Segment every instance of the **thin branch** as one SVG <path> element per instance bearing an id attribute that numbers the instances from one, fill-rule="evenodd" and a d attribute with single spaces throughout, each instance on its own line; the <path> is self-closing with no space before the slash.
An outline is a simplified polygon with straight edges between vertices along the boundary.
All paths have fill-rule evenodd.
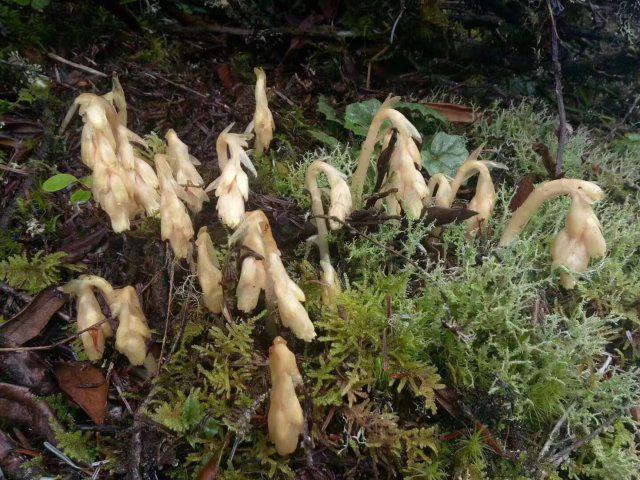
<path id="1" fill-rule="evenodd" d="M 590 443 L 595 438 L 601 434 L 604 430 L 608 428 L 623 414 L 619 412 L 610 416 L 607 421 L 584 438 L 575 442 L 551 457 L 550 460 L 554 465 L 558 466 L 563 462 L 574 452 L 584 445 Z"/>
<path id="2" fill-rule="evenodd" d="M 104 73 L 92 68 L 66 59 L 53 53 L 46 54 L 52 59 L 61 63 L 66 64 L 75 68 L 86 72 L 90 74 L 95 75 L 102 77 L 108 77 L 108 75 Z"/>
<path id="3" fill-rule="evenodd" d="M 558 143 L 556 163 L 556 175 L 561 175 L 563 164 L 563 152 L 567 137 L 567 123 L 563 97 L 562 76 L 561 64 L 559 58 L 559 38 L 556 26 L 555 17 L 551 3 L 551 0 L 547 0 L 548 7 L 551 25 L 551 37 L 552 57 L 556 99 L 558 107 L 559 118 L 558 137 Z"/>
<path id="4" fill-rule="evenodd" d="M 335 221 L 347 227 L 351 232 L 368 240 L 380 247 L 386 250 L 393 255 L 401 258 L 423 273 L 427 273 L 426 270 L 415 261 L 402 253 L 386 245 L 374 238 L 362 232 L 341 219 L 337 217 L 328 215 L 315 215 L 310 218 L 322 218 Z"/>
<path id="5" fill-rule="evenodd" d="M 106 318 L 84 329 L 80 330 L 74 334 L 52 344 L 43 346 L 23 347 L 10 347 L 0 348 L 0 352 L 9 352 L 32 351 L 49 350 L 63 345 L 72 341 L 83 333 L 95 329 L 102 324 L 108 322 Z"/>
<path id="6" fill-rule="evenodd" d="M 541 462 L 544 457 L 551 446 L 553 441 L 557 435 L 561 427 L 567 419 L 569 412 L 572 408 L 573 404 L 566 409 L 564 413 L 554 426 L 547 440 L 543 446 L 537 458 L 538 462 Z"/>

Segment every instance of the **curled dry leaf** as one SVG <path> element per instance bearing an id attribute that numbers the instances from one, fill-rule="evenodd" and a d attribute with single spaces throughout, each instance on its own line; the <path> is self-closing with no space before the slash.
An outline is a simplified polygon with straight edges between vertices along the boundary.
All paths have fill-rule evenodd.
<path id="1" fill-rule="evenodd" d="M 423 104 L 435 110 L 444 115 L 447 120 L 454 123 L 473 123 L 476 118 L 473 111 L 470 107 L 448 103 L 432 102 L 428 102 Z"/>
<path id="2" fill-rule="evenodd" d="M 52 316 L 64 305 L 65 301 L 63 297 L 54 286 L 39 292 L 34 299 L 22 310 L 11 319 L 0 331 L 0 335 L 2 335 L 9 341 L 19 346 L 36 337 L 48 323 Z"/>
<path id="3" fill-rule="evenodd" d="M 450 208 L 437 206 L 433 206 L 426 209 L 426 213 L 423 217 L 424 222 L 427 223 L 435 222 L 436 226 L 441 226 L 456 222 L 464 221 L 478 214 L 475 211 L 461 207 Z"/>
<path id="4" fill-rule="evenodd" d="M 54 429 L 62 429 L 56 417 L 49 407 L 44 401 L 39 399 L 26 388 L 5 383 L 0 383 L 0 417 L 12 419 L 19 421 L 22 415 L 27 415 L 29 422 L 28 424 L 36 435 L 46 438 L 50 443 L 56 443 Z"/>
<path id="5" fill-rule="evenodd" d="M 59 364 L 54 371 L 61 390 L 79 406 L 83 409 L 96 425 L 102 425 L 104 421 L 108 389 L 107 382 L 101 371 L 87 362 L 82 362 L 78 363 Z"/>
<path id="6" fill-rule="evenodd" d="M 532 180 L 531 176 L 527 176 L 518 183 L 516 191 L 510 202 L 508 207 L 511 212 L 514 212 L 522 205 L 529 195 L 535 188 Z"/>

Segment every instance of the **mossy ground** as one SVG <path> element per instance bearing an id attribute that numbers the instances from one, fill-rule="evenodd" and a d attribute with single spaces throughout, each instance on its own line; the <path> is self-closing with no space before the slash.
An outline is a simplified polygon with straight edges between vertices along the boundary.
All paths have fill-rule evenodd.
<path id="1" fill-rule="evenodd" d="M 554 118 L 529 103 L 484 111 L 482 120 L 464 132 L 472 146 L 483 143 L 495 152 L 486 156 L 507 166 L 489 236 L 468 242 L 463 225 L 448 226 L 436 237 L 432 226 L 414 222 L 404 228 L 390 223 L 356 238 L 344 231 L 331 235 L 332 254 L 346 286 L 335 310 L 319 302 L 315 249 L 311 244 L 297 247 L 298 261 L 287 255 L 290 275 L 301 282 L 310 300 L 306 302 L 319 334 L 318 341 L 308 345 L 286 336 L 299 360 L 305 383 L 300 394 L 309 429 L 297 452 L 285 460 L 275 455 L 265 429 L 268 381 L 265 354 L 270 338 L 280 331 L 268 314 L 255 319 L 235 319 L 232 324 L 202 313 L 191 318 L 181 346 L 158 380 L 150 416 L 174 432 L 180 467 L 174 475 L 184 479 L 213 457 L 220 465 L 220 478 L 294 477 L 303 473 L 363 478 L 401 474 L 406 478 L 556 478 L 633 479 L 640 466 L 633 433 L 635 428 L 627 410 L 639 401 L 635 349 L 629 340 L 638 324 L 637 302 L 640 297 L 638 193 L 627 186 L 634 179 L 636 146 L 616 151 L 587 130 L 578 130 L 569 140 L 565 154 L 567 176 L 598 181 L 608 197 L 596 207 L 610 251 L 604 259 L 593 263 L 573 292 L 558 287 L 558 272 L 550 271 L 550 242 L 563 225 L 568 203 L 560 199 L 545 205 L 513 246 L 499 250 L 496 243 L 509 215 L 507 206 L 517 180 L 527 174 L 546 175 L 532 144 L 537 140 L 554 143 Z M 297 173 L 318 156 L 346 170 L 353 166 L 353 152 L 346 148 L 309 155 L 289 169 Z M 276 167 L 273 195 L 289 195 L 305 206 L 299 174 L 279 176 Z M 605 425 L 599 436 L 557 461 L 560 451 Z M 420 269 L 371 241 L 372 238 L 419 262 Z M 197 402 L 199 414 L 191 424 L 184 419 L 190 402 Z M 552 429 L 566 415 L 547 452 L 541 452 Z"/>

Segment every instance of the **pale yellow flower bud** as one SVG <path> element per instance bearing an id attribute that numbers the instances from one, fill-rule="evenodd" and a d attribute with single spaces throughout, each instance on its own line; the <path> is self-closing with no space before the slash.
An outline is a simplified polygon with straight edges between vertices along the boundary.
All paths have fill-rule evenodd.
<path id="1" fill-rule="evenodd" d="M 169 240 L 175 255 L 179 258 L 186 258 L 191 250 L 191 240 L 194 235 L 193 226 L 187 210 L 176 194 L 176 189 L 180 188 L 176 183 L 172 175 L 171 168 L 163 155 L 157 154 L 155 157 L 156 169 L 161 191 L 160 202 L 161 236 L 163 240 Z"/>
<path id="2" fill-rule="evenodd" d="M 591 258 L 600 258 L 606 254 L 606 243 L 601 231 L 600 223 L 592 209 L 591 204 L 602 199 L 604 195 L 603 191 L 594 183 L 575 179 L 559 179 L 542 183 L 531 192 L 527 198 L 515 212 L 506 227 L 500 240 L 500 246 L 510 245 L 522 231 L 532 216 L 546 200 L 562 195 L 570 195 L 572 200 L 565 226 L 558 234 L 554 240 L 551 251 L 553 266 L 563 266 L 573 273 L 583 273 L 588 267 L 588 263 Z M 575 285 L 575 280 L 565 272 L 561 272 L 561 282 L 565 288 L 572 289 Z"/>
<path id="3" fill-rule="evenodd" d="M 132 365 L 143 365 L 146 355 L 146 340 L 151 337 L 151 333 L 148 327 L 146 319 L 140 305 L 135 289 L 131 285 L 126 287 L 113 291 L 110 300 L 109 306 L 112 313 L 118 317 L 119 323 L 116 333 L 116 349 L 127 357 Z"/>
<path id="4" fill-rule="evenodd" d="M 91 282 L 85 280 L 81 277 L 72 281 L 60 288 L 61 291 L 76 297 L 77 323 L 77 327 L 79 331 L 84 330 L 95 325 L 97 326 L 90 330 L 84 332 L 80 335 L 87 358 L 92 361 L 98 360 L 103 357 L 105 346 L 105 339 L 112 336 L 112 332 L 111 327 L 103 313 L 93 291 Z"/>
<path id="5" fill-rule="evenodd" d="M 266 91 L 266 74 L 262 68 L 254 68 L 254 72 L 257 78 L 255 88 L 255 95 L 256 105 L 253 118 L 253 126 L 256 136 L 255 149 L 256 155 L 260 156 L 264 151 L 269 149 L 270 143 L 273 137 L 273 132 L 275 128 L 273 117 L 268 105 L 268 101 Z"/>
<path id="6" fill-rule="evenodd" d="M 199 282 L 203 292 L 204 303 L 209 310 L 214 313 L 221 313 L 223 304 L 222 275 L 221 270 L 211 238 L 208 233 L 206 227 L 203 227 L 199 230 L 196 242 L 197 250 L 197 273 Z"/>
<path id="7" fill-rule="evenodd" d="M 299 436 L 303 433 L 304 419 L 302 409 L 295 392 L 295 386 L 302 383 L 302 378 L 297 366 L 294 354 L 287 348 L 285 339 L 276 336 L 269 350 L 269 367 L 271 378 L 270 402 L 268 416 L 268 426 L 269 438 L 275 445 L 279 455 L 284 456 L 293 452 L 297 447 Z"/>

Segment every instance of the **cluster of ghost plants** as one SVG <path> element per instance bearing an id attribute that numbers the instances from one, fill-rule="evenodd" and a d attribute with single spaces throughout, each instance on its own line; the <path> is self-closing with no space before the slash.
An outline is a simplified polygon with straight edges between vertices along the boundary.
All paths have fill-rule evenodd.
<path id="1" fill-rule="evenodd" d="M 160 216 L 162 240 L 168 240 L 176 257 L 192 259 L 195 233 L 189 211 L 198 213 L 209 200 L 207 192 L 213 191 L 217 201 L 217 214 L 223 224 L 232 230 L 228 243 L 244 250 L 240 274 L 235 291 L 238 311 L 253 312 L 263 291 L 268 308 L 277 308 L 282 325 L 303 341 L 312 342 L 317 335 L 304 305 L 305 294 L 287 273 L 267 217 L 261 210 L 244 211 L 249 192 L 249 175 L 258 176 L 250 158 L 249 142 L 255 137 L 253 155 L 260 155 L 269 148 L 275 126 L 268 104 L 264 70 L 256 68 L 255 115 L 243 133 L 231 133 L 233 124 L 224 129 L 217 138 L 216 149 L 220 175 L 207 187 L 196 168 L 199 163 L 172 129 L 166 133 L 166 153 L 151 155 L 144 140 L 127 128 L 127 107 L 121 84 L 114 78 L 112 91 L 105 95 L 83 94 L 78 97 L 63 122 L 64 130 L 77 108 L 83 120 L 81 150 L 82 162 L 92 170 L 92 186 L 94 198 L 109 217 L 114 231 L 121 232 L 130 228 L 131 220 L 140 216 Z M 350 180 L 332 165 L 318 160 L 307 168 L 305 183 L 311 197 L 312 221 L 316 225 L 324 303 L 332 306 L 340 289 L 340 280 L 332 264 L 327 238 L 329 230 L 337 230 L 344 226 L 354 208 L 361 206 L 365 180 L 377 144 L 388 154 L 388 167 L 376 180 L 383 193 L 374 206 L 416 220 L 430 206 L 451 207 L 460 187 L 474 175 L 479 175 L 474 196 L 467 207 L 477 214 L 467 220 L 469 238 L 485 232 L 496 201 L 496 195 L 489 169 L 496 164 L 479 159 L 483 147 L 474 150 L 452 180 L 441 174 L 434 175 L 427 182 L 420 170 L 421 135 L 404 115 L 393 108 L 399 99 L 389 96 L 374 116 L 359 156 L 356 171 Z M 571 273 L 585 272 L 590 259 L 604 256 L 606 247 L 598 221 L 590 205 L 604 195 L 594 183 L 574 179 L 559 179 L 540 184 L 514 213 L 500 240 L 500 246 L 511 245 L 543 201 L 561 195 L 571 195 L 571 205 L 565 227 L 557 236 L 552 247 L 553 266 L 564 266 L 561 281 L 566 288 L 573 288 L 575 281 Z M 105 339 L 113 334 L 95 296 L 94 288 L 100 292 L 119 324 L 116 334 L 116 349 L 126 355 L 133 365 L 142 365 L 146 356 L 146 342 L 150 333 L 135 291 L 131 286 L 115 290 L 104 278 L 83 276 L 62 287 L 63 291 L 76 297 L 78 326 L 88 357 L 94 361 L 103 355 Z M 294 388 L 302 381 L 294 356 L 283 338 L 277 336 L 268 352 L 272 386 L 268 421 L 269 435 L 280 455 L 294 452 L 303 429 L 303 413 Z M 196 268 L 205 306 L 217 315 L 226 309 L 221 270 L 214 244 L 204 226 L 196 237 Z M 329 184 L 327 215 L 318 179 L 321 173 Z"/>

